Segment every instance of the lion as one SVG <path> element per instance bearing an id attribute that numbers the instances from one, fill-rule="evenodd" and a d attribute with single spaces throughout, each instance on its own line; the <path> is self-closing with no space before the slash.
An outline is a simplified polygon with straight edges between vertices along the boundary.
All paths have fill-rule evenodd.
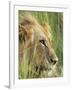
<path id="1" fill-rule="evenodd" d="M 20 71 L 19 77 L 22 78 L 39 78 L 50 77 L 54 77 L 58 76 L 57 72 L 56 68 L 57 69 L 58 58 L 52 46 L 52 35 L 50 31 L 50 29 L 51 29 L 49 24 L 46 22 L 45 22 L 42 24 L 40 24 L 34 16 L 30 15 L 25 15 L 27 16 L 24 16 L 22 20 L 19 24 L 19 67 L 21 67 L 22 63 L 25 67 L 26 65 L 27 64 L 27 67 L 23 68 L 22 71 L 23 72 L 25 68 L 27 70 L 22 74 Z M 26 77 L 23 76 L 26 74 Z M 27 63 L 25 63 L 26 61 Z"/>

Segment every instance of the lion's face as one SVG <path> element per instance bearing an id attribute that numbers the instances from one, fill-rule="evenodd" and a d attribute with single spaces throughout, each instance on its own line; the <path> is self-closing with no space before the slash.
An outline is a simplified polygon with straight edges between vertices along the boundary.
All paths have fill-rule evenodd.
<path id="1" fill-rule="evenodd" d="M 51 34 L 49 31 L 49 27 L 46 22 L 44 25 L 37 24 L 39 23 L 32 17 L 31 18 L 29 17 L 27 18 L 26 16 L 21 24 L 20 22 L 19 29 L 19 43 L 20 41 L 19 49 L 22 54 L 20 59 L 22 59 L 22 58 L 25 53 L 24 51 L 27 49 L 25 48 L 27 48 L 29 56 L 29 62 L 31 62 L 35 65 L 36 71 L 39 69 L 41 70 L 39 71 L 46 70 L 52 70 L 50 69 L 54 67 L 52 66 L 55 66 L 58 61 L 58 57 L 57 57 L 55 52 L 53 48 L 51 42 L 51 37 L 52 39 Z"/>

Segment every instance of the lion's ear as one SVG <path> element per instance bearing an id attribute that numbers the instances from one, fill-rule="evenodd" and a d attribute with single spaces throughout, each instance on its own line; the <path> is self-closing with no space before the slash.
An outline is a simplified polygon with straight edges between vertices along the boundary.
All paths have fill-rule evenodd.
<path id="1" fill-rule="evenodd" d="M 19 39 L 20 41 L 24 40 L 24 41 L 28 40 L 33 39 L 33 29 L 32 28 L 28 28 L 22 25 L 19 25 Z"/>
<path id="2" fill-rule="evenodd" d="M 22 41 L 24 40 L 25 42 L 25 38 L 27 34 L 27 32 L 25 28 L 23 28 L 25 27 L 20 24 L 19 27 L 19 40 Z"/>
<path id="3" fill-rule="evenodd" d="M 44 30 L 43 28 L 45 34 L 47 35 L 50 40 L 52 40 L 51 29 L 48 23 L 46 22 L 44 22 L 42 26 L 43 26 Z"/>

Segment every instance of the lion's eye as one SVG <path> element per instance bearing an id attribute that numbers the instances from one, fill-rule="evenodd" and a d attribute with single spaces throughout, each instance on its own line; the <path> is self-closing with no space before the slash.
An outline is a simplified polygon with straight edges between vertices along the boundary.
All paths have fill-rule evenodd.
<path id="1" fill-rule="evenodd" d="M 41 43 L 45 46 L 47 47 L 45 40 L 39 40 L 40 42 Z"/>

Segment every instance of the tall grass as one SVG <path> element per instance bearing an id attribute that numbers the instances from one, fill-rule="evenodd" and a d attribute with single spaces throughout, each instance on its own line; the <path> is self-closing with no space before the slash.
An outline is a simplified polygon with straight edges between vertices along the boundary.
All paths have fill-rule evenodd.
<path id="1" fill-rule="evenodd" d="M 34 12 L 30 11 L 26 11 L 28 12 L 21 10 L 20 9 L 18 15 L 19 13 L 19 23 L 21 20 L 21 16 L 23 16 L 27 13 L 29 13 L 33 15 L 41 25 L 42 23 L 46 22 L 50 25 L 51 29 L 52 37 L 53 37 L 52 41 L 52 45 L 58 57 L 60 66 L 63 67 L 63 13 L 61 12 L 44 12 L 32 11 Z M 28 65 L 28 60 L 25 61 L 27 62 L 23 62 L 22 65 L 19 66 L 19 77 L 20 79 L 24 78 L 28 78 L 27 77 L 28 66 L 30 71 L 32 69 L 35 67 L 30 67 L 33 65 L 29 66 Z M 35 73 L 36 72 L 32 72 L 33 76 Z"/>

